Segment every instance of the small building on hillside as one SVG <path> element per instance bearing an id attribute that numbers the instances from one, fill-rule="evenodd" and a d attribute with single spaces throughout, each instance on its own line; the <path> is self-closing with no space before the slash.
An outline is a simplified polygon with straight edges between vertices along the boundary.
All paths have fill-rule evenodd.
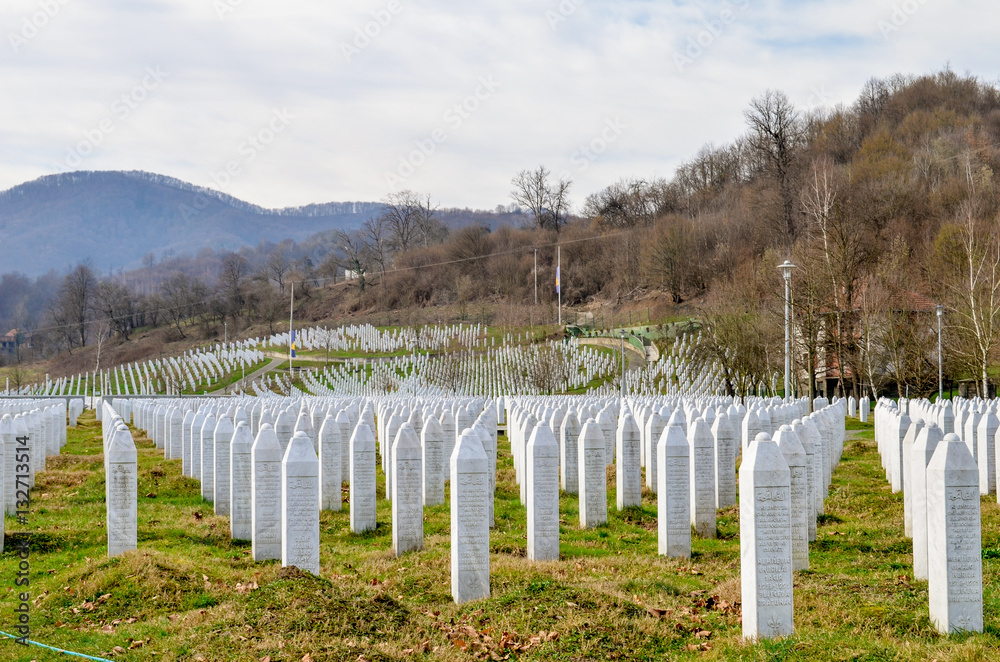
<path id="1" fill-rule="evenodd" d="M 19 345 L 23 348 L 30 347 L 30 334 L 25 334 L 20 330 L 15 328 L 0 336 L 0 352 L 10 354 L 15 354 Z"/>

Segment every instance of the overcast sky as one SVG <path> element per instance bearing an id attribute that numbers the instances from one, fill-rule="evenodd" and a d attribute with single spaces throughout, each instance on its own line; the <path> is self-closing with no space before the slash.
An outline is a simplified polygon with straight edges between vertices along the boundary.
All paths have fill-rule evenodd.
<path id="1" fill-rule="evenodd" d="M 515 172 L 541 164 L 573 180 L 573 202 L 624 176 L 667 176 L 705 143 L 728 143 L 744 130 L 742 114 L 750 99 L 769 88 L 781 89 L 802 109 L 852 102 L 866 78 L 897 73 L 931 73 L 945 67 L 995 83 L 1000 9 L 995 0 L 694 1 L 590 0 L 358 0 L 2 0 L 0 16 L 5 43 L 0 46 L 0 190 L 59 171 L 139 169 L 169 175 L 269 207 L 352 200 L 379 200 L 392 190 L 411 189 L 430 195 L 441 206 L 488 208 L 509 203 L 510 181 Z"/>

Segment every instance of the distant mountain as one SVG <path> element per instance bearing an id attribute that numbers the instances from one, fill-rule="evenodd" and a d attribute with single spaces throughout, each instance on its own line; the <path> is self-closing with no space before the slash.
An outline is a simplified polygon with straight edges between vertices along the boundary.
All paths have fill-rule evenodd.
<path id="1" fill-rule="evenodd" d="M 378 214 L 383 205 L 377 202 L 336 202 L 281 209 L 266 209 L 210 189 L 199 187 L 170 177 L 138 171 L 83 171 L 46 176 L 0 193 L 0 272 L 19 271 L 33 277 L 53 269 L 62 270 L 90 257 L 99 271 L 140 266 L 143 255 L 153 251 L 157 257 L 174 254 L 193 254 L 205 247 L 234 250 L 263 241 L 302 240 L 316 233 L 336 229 L 350 230 L 361 226 L 367 219 Z"/>

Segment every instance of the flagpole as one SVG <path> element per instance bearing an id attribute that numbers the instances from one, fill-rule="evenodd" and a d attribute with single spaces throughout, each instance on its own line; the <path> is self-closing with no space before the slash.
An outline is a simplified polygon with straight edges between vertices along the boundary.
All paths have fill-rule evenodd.
<path id="1" fill-rule="evenodd" d="M 557 246 L 557 274 L 556 281 L 558 301 L 558 323 L 561 328 L 561 286 L 560 282 L 561 270 L 561 246 Z"/>
<path id="2" fill-rule="evenodd" d="M 295 343 L 293 326 L 294 306 L 294 281 L 291 284 L 291 300 L 290 304 L 289 333 L 290 337 L 289 350 L 289 374 L 292 375 L 292 360 L 295 356 L 294 351 L 294 341 Z"/>

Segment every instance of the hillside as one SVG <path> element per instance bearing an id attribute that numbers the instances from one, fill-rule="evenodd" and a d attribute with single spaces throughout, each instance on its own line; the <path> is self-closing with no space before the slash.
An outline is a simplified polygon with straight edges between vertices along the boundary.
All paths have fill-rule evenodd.
<path id="1" fill-rule="evenodd" d="M 139 267 L 143 256 L 151 251 L 158 257 L 196 252 L 205 247 L 234 250 L 266 240 L 277 243 L 285 239 L 300 241 L 315 233 L 332 229 L 354 230 L 382 208 L 379 202 L 352 202 L 317 204 L 297 208 L 265 209 L 220 193 L 157 174 L 134 172 L 77 172 L 47 176 L 0 192 L 0 230 L 6 240 L 0 244 L 0 264 L 3 272 L 19 271 L 34 277 L 52 269 L 62 270 L 89 257 L 100 271 Z"/>

